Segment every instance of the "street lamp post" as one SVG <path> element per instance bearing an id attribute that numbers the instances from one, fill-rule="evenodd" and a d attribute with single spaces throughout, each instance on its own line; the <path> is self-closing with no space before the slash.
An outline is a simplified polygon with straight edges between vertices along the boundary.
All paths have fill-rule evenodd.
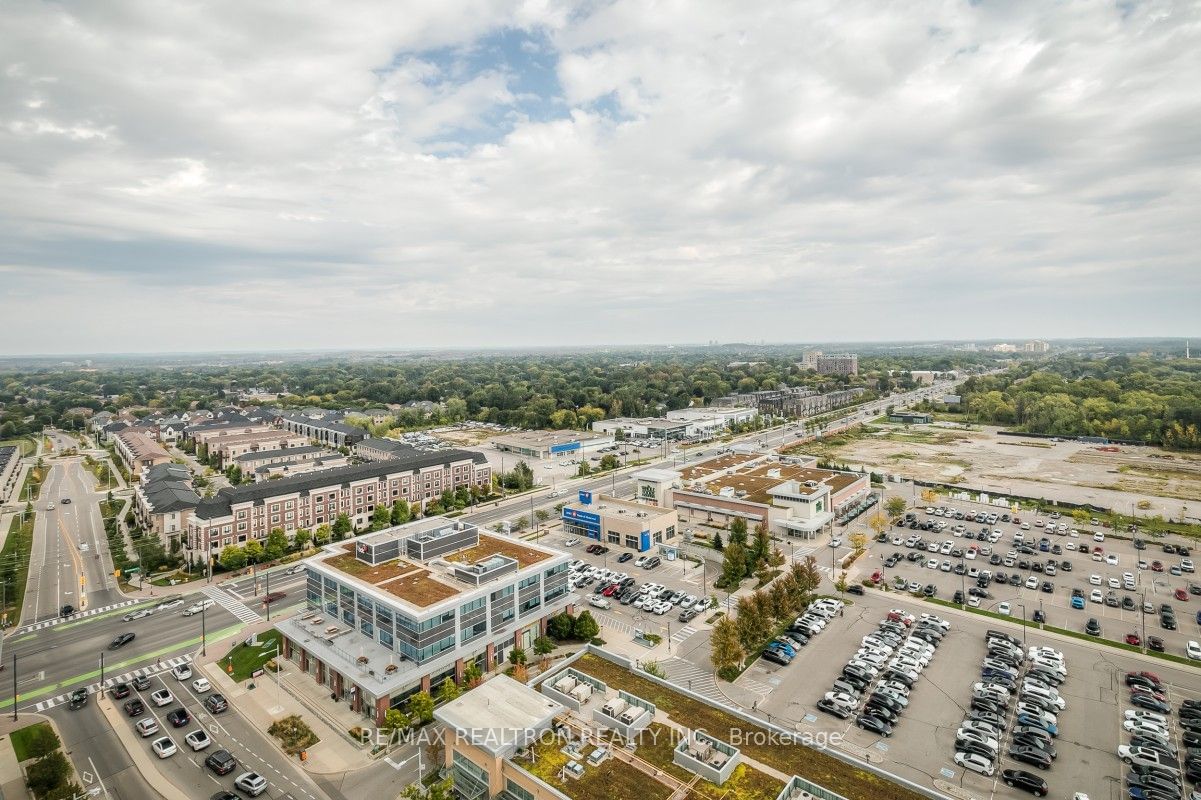
<path id="1" fill-rule="evenodd" d="M 202 602 L 201 615 L 202 639 L 202 649 L 201 654 L 202 656 L 206 655 L 206 646 L 207 642 L 206 627 L 206 608 Z"/>
<path id="2" fill-rule="evenodd" d="M 13 721 L 17 721 L 18 717 L 18 688 L 17 659 L 17 653 L 14 651 L 12 658 L 13 688 Z"/>
<path id="3" fill-rule="evenodd" d="M 1026 646 L 1026 623 L 1027 617 L 1026 612 L 1026 608 L 1024 604 L 1017 604 L 1022 610 L 1022 622 L 1023 644 L 1023 650 Z"/>

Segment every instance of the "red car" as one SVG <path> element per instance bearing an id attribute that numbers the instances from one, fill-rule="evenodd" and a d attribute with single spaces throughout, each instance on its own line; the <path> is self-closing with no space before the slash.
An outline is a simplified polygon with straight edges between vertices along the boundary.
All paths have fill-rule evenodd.
<path id="1" fill-rule="evenodd" d="M 1151 570 L 1155 572 L 1163 572 L 1164 568 L 1163 563 L 1157 560 L 1151 563 Z"/>
<path id="2" fill-rule="evenodd" d="M 613 584 L 608 586 L 602 591 L 602 595 L 606 597 L 610 597 L 615 594 L 620 584 Z"/>
<path id="3" fill-rule="evenodd" d="M 268 605 L 286 597 L 286 592 L 273 592 L 264 596 L 263 603 L 264 605 Z"/>
<path id="4" fill-rule="evenodd" d="M 1185 589 L 1179 588 L 1174 591 L 1175 598 L 1180 601 L 1188 601 L 1188 594 Z"/>
<path id="5" fill-rule="evenodd" d="M 1141 639 L 1136 633 L 1130 633 L 1125 636 L 1125 643 L 1130 645 L 1137 646 L 1141 645 Z"/>
<path id="6" fill-rule="evenodd" d="M 1145 678 L 1158 685 L 1162 685 L 1162 682 L 1160 678 L 1157 674 L 1146 671 L 1142 671 L 1136 672 L 1127 673 L 1127 676 L 1135 676 Z"/>

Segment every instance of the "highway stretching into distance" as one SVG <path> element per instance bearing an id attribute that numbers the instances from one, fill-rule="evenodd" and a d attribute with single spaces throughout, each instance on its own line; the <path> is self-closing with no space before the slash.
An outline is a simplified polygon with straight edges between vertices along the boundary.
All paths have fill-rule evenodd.
<path id="1" fill-rule="evenodd" d="M 94 479 L 75 456 L 56 457 L 50 452 L 43 457 L 50 470 L 38 501 L 30 572 L 20 626 L 7 632 L 2 655 L 7 672 L 0 676 L 0 713 L 12 711 L 15 685 L 17 710 L 43 712 L 57 719 L 78 770 L 85 770 L 113 796 L 130 800 L 150 800 L 159 796 L 142 778 L 95 702 L 73 712 L 64 701 L 67 693 L 81 687 L 99 688 L 102 656 L 104 681 L 139 671 L 156 676 L 153 690 L 162 687 L 161 673 L 170 689 L 195 712 L 201 711 L 197 700 L 165 671 L 168 665 L 188 659 L 200 649 L 202 623 L 210 647 L 229 648 L 247 622 L 259 618 L 267 581 L 263 574 L 222 581 L 197 583 L 195 591 L 182 596 L 184 604 L 131 622 L 122 619 L 132 608 L 153 607 L 163 598 L 150 596 L 151 587 L 126 597 L 116 586 L 98 505 L 104 494 L 93 491 Z M 320 779 L 317 786 L 233 709 L 205 723 L 221 728 L 214 736 L 243 763 L 254 764 L 258 758 L 281 777 L 270 786 L 267 796 L 306 800 L 321 792 L 336 800 L 342 800 L 357 779 L 349 777 Z M 627 495 L 632 492 L 631 468 L 615 474 L 573 480 L 553 495 L 549 488 L 477 508 L 463 518 L 483 527 L 572 500 L 579 489 Z M 853 407 L 821 430 L 829 434 L 883 413 L 889 404 L 900 407 L 947 390 L 952 384 L 943 384 Z M 192 798 L 206 798 L 218 788 L 208 772 L 186 757 L 176 757 L 158 763 L 166 776 Z M 766 451 L 815 432 L 793 424 L 739 436 L 736 441 L 754 445 Z M 299 608 L 304 600 L 304 574 L 286 575 L 277 567 L 270 581 L 271 591 L 285 591 L 289 597 L 280 613 Z M 734 441 L 676 453 L 648 466 L 675 468 L 728 450 Z M 207 595 L 219 601 L 203 615 L 180 616 L 186 606 Z M 386 765 L 356 778 L 395 781 L 399 775 Z M 111 640 L 123 631 L 136 633 L 135 640 L 115 651 L 106 650 Z M 52 431 L 57 453 L 76 444 L 73 439 Z M 61 605 L 73 604 L 80 613 L 67 619 L 58 618 Z"/>

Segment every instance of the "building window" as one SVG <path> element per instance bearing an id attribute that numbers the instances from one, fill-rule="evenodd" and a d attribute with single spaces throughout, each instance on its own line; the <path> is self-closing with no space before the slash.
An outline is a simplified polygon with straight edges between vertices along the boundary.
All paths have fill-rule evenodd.
<path id="1" fill-rule="evenodd" d="M 237 529 L 240 531 L 245 531 L 247 527 L 247 523 L 243 522 L 239 522 L 238 524 L 237 522 Z"/>
<path id="2" fill-rule="evenodd" d="M 667 526 L 664 532 L 664 538 L 670 539 L 674 537 L 676 532 L 674 524 L 669 526 Z"/>
<path id="3" fill-rule="evenodd" d="M 486 619 L 476 623 L 470 627 L 465 629 L 461 633 L 461 642 L 465 643 L 474 639 L 486 632 L 487 626 Z"/>
<path id="4" fill-rule="evenodd" d="M 537 584 L 539 579 L 537 575 L 532 575 L 520 581 L 518 585 L 518 589 L 524 589 Z"/>
<path id="5" fill-rule="evenodd" d="M 505 792 L 511 796 L 515 800 L 534 800 L 534 795 L 530 792 L 516 783 L 511 779 L 506 779 Z"/>
<path id="6" fill-rule="evenodd" d="M 636 534 L 626 534 L 625 539 L 625 546 L 636 550 L 639 546 L 639 536 Z"/>
<path id="7" fill-rule="evenodd" d="M 606 533 L 607 542 L 611 543 L 615 543 L 615 544 L 620 542 L 620 534 L 616 531 L 612 530 L 608 530 Z"/>
<path id="8" fill-rule="evenodd" d="M 536 595 L 520 605 L 520 612 L 523 616 L 530 611 L 541 606 L 542 600 L 540 596 Z"/>
<path id="9" fill-rule="evenodd" d="M 463 615 L 484 607 L 486 601 L 486 597 L 480 597 L 470 602 L 465 604 L 460 607 L 460 614 Z"/>

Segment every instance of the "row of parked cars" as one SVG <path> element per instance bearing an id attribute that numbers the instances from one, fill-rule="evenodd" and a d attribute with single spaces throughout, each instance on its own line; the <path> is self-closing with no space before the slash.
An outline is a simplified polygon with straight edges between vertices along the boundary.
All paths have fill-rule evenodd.
<path id="1" fill-rule="evenodd" d="M 696 596 L 668 588 L 656 583 L 648 583 L 635 587 L 636 580 L 622 572 L 602 579 L 596 586 L 589 600 L 591 606 L 608 609 L 616 601 L 623 605 L 631 605 L 637 609 L 658 615 L 664 615 L 678 608 L 680 621 L 687 622 L 710 607 L 710 598 Z"/>
<path id="2" fill-rule="evenodd" d="M 760 656 L 765 660 L 786 666 L 795 658 L 801 647 L 805 646 L 822 631 L 833 617 L 841 613 L 844 606 L 842 601 L 832 598 L 819 598 L 811 602 L 803 614 L 794 620 L 787 631 L 767 644 Z"/>
<path id="3" fill-rule="evenodd" d="M 981 680 L 973 684 L 969 712 L 956 733 L 954 762 L 963 768 L 988 776 L 995 776 L 1002 752 L 1013 760 L 1044 770 L 1050 769 L 1058 755 L 1053 743 L 1059 733 L 1058 715 L 1066 709 L 1067 702 L 1057 691 L 1067 677 L 1066 663 L 1061 652 L 1048 647 L 1032 647 L 1023 652 L 1021 640 L 1001 631 L 990 630 L 985 633 L 986 654 L 981 667 Z M 1037 774 L 1021 769 L 1002 769 L 1000 778 L 1008 785 L 1023 789 L 1041 797 L 1050 792 L 1047 782 Z"/>
<path id="4" fill-rule="evenodd" d="M 154 707 L 167 707 L 177 702 L 173 692 L 164 684 L 159 690 L 151 691 L 153 680 L 145 675 L 134 677 L 131 683 L 118 683 L 109 691 L 115 700 L 124 700 L 123 709 L 128 717 L 135 719 L 134 728 L 142 738 L 156 737 L 150 743 L 151 751 L 162 760 L 175 755 L 179 749 L 174 739 L 162 731 L 158 720 L 152 715 L 146 715 L 147 707 L 141 693 L 149 691 L 148 698 Z M 228 702 L 221 694 L 213 692 L 209 681 L 202 677 L 193 679 L 191 667 L 185 664 L 172 669 L 171 674 L 181 685 L 191 680 L 191 691 L 204 697 L 203 704 L 206 710 L 215 715 L 228 710 Z M 236 759 L 226 749 L 218 748 L 206 754 L 204 765 L 216 774 L 223 776 L 232 773 L 238 766 Z M 234 779 L 234 788 L 250 797 L 256 797 L 267 790 L 267 780 L 255 771 L 244 771 Z M 204 751 L 215 743 L 201 724 L 184 735 L 184 742 L 194 752 Z M 165 719 L 175 729 L 185 728 L 194 720 L 186 707 L 181 705 L 166 714 Z M 239 800 L 239 795 L 226 791 L 214 794 L 211 800 Z"/>
<path id="5" fill-rule="evenodd" d="M 1185 748 L 1182 754 L 1176 742 L 1167 689 L 1156 674 L 1148 672 L 1130 672 L 1125 677 L 1131 707 L 1123 712 L 1122 729 L 1131 739 L 1118 747 L 1117 755 L 1129 768 L 1125 781 L 1129 796 L 1134 800 L 1179 800 L 1184 791 L 1184 778 L 1195 785 L 1189 800 L 1201 798 L 1201 709 L 1201 701 L 1187 699 L 1179 706 L 1177 723 L 1180 729 L 1180 743 Z"/>
<path id="6" fill-rule="evenodd" d="M 938 646 L 949 630 L 949 622 L 930 614 L 922 614 L 919 619 L 901 609 L 892 609 L 875 631 L 863 637 L 860 647 L 847 663 L 829 691 L 817 703 L 818 709 L 842 719 L 854 716 L 856 727 L 886 737 L 891 735 L 908 705 L 912 686 L 930 662 Z"/>

